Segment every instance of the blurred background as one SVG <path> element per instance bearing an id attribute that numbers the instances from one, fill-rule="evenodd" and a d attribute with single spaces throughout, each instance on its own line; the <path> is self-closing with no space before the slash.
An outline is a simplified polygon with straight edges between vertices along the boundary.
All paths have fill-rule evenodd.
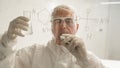
<path id="1" fill-rule="evenodd" d="M 18 49 L 28 46 L 29 46 L 35 43 L 46 44 L 52 37 L 50 22 L 51 14 L 53 8 L 58 5 L 62 4 L 69 5 L 73 6 L 76 10 L 78 18 L 78 22 L 80 25 L 80 27 L 77 33 L 78 36 L 82 38 L 83 38 L 84 41 L 88 50 L 92 51 L 94 53 L 99 57 L 103 59 L 109 59 L 120 60 L 120 29 L 119 31 L 120 27 L 120 0 L 0 0 L 0 34 L 2 34 L 6 31 L 7 31 L 10 21 L 19 16 L 26 16 L 31 19 L 32 24 L 32 28 L 33 34 L 25 36 L 24 38 L 19 38 L 18 41 L 19 41 L 17 45 L 13 48 Z"/>

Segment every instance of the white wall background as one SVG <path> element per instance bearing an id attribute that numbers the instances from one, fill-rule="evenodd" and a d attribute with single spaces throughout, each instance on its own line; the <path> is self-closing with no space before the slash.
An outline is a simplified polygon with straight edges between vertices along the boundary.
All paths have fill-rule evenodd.
<path id="1" fill-rule="evenodd" d="M 108 38 L 107 43 L 108 48 L 109 46 L 108 53 L 109 51 L 108 57 L 109 59 L 113 59 L 120 60 L 120 53 L 119 55 L 120 51 L 120 12 L 119 14 L 120 10 L 120 4 L 116 4 L 118 5 L 109 5 L 110 7 L 109 8 L 110 22 L 108 26 L 108 31 L 107 38 L 108 36 L 107 40 Z M 120 1 L 118 0 L 110 0 L 113 1 Z"/>
<path id="2" fill-rule="evenodd" d="M 0 32 L 1 34 L 5 32 L 7 29 L 10 21 L 18 16 L 20 16 L 26 14 L 31 17 L 32 17 L 33 23 L 32 21 L 33 27 L 33 34 L 31 35 L 27 35 L 27 36 L 23 38 L 19 38 L 18 41 L 19 41 L 17 45 L 18 48 L 24 47 L 28 45 L 30 45 L 34 43 L 39 43 L 44 44 L 49 40 L 51 39 L 52 35 L 50 29 L 50 24 L 49 19 L 50 21 L 50 16 L 51 8 L 55 6 L 55 5 L 62 4 L 66 4 L 74 6 L 77 10 L 77 12 L 79 19 L 80 28 L 77 34 L 79 36 L 84 39 L 85 42 L 88 49 L 89 50 L 96 54 L 98 57 L 103 58 L 107 58 L 109 57 L 109 53 L 111 53 L 109 49 L 111 49 L 112 48 L 109 42 L 111 42 L 110 40 L 111 38 L 108 39 L 108 37 L 112 35 L 111 28 L 112 27 L 107 28 L 113 24 L 110 25 L 108 19 L 109 18 L 108 11 L 108 6 L 101 5 L 100 2 L 107 1 L 109 0 L 74 0 L 70 0 L 35 0 L 0 0 Z M 111 35 L 108 36 L 109 33 L 107 32 L 111 32 Z M 119 44 L 116 46 L 119 47 Z M 107 30 L 109 29 L 110 31 Z M 110 45 L 109 47 L 107 46 Z M 117 23 L 116 24 L 117 26 Z M 116 47 L 115 48 L 116 50 Z"/>

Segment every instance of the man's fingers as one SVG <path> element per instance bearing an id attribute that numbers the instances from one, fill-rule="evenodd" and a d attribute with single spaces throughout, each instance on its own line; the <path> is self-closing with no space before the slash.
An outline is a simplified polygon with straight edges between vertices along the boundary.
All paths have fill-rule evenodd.
<path id="1" fill-rule="evenodd" d="M 68 34 L 64 34 L 60 37 L 62 38 L 62 43 L 67 47 L 69 47 L 65 45 L 70 45 L 68 46 L 74 48 L 79 47 L 83 47 L 84 44 L 82 40 L 74 35 Z"/>
<path id="2" fill-rule="evenodd" d="M 63 34 L 61 35 L 65 37 L 65 38 L 71 36 L 70 34 Z"/>
<path id="3" fill-rule="evenodd" d="M 29 19 L 23 16 L 20 16 L 16 18 L 10 22 L 9 28 L 7 33 L 8 33 L 9 40 L 10 39 L 14 39 L 18 36 L 20 36 L 24 37 L 25 36 L 21 33 L 21 29 L 22 30 L 28 31 L 27 30 L 29 26 Z"/>
<path id="4" fill-rule="evenodd" d="M 20 24 L 17 24 L 15 27 L 15 28 L 26 31 L 28 30 L 28 27 Z"/>
<path id="5" fill-rule="evenodd" d="M 19 36 L 24 37 L 24 36 L 21 32 L 21 30 L 17 29 L 19 30 L 15 30 L 14 33 L 14 34 Z"/>
<path id="6" fill-rule="evenodd" d="M 73 38 L 73 35 L 67 34 L 62 34 L 61 37 L 60 37 L 63 42 L 67 44 L 72 42 Z"/>
<path id="7" fill-rule="evenodd" d="M 29 19 L 23 16 L 20 16 L 15 19 L 21 19 L 27 22 L 29 21 Z"/>
<path id="8" fill-rule="evenodd" d="M 25 21 L 21 19 L 17 19 L 15 22 L 17 23 L 15 24 L 21 24 L 25 26 L 29 26 L 29 21 Z"/>

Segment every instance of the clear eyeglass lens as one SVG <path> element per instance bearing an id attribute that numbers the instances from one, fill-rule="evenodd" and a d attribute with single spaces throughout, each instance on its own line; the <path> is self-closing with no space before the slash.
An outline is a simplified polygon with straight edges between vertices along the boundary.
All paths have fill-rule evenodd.
<path id="1" fill-rule="evenodd" d="M 57 24 L 61 24 L 63 20 L 67 25 L 72 25 L 74 22 L 73 18 L 66 18 L 64 19 L 55 19 L 54 18 L 53 23 Z"/>

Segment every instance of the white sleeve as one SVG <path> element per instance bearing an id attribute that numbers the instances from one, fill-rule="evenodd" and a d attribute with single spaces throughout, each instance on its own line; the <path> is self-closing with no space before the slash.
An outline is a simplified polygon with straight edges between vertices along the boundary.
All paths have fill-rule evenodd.
<path id="1" fill-rule="evenodd" d="M 97 57 L 92 53 L 88 51 L 87 50 L 88 55 L 87 53 L 87 59 L 83 60 L 85 59 L 78 60 L 77 63 L 79 65 L 82 67 L 87 68 L 108 68 L 106 67 L 105 66 L 102 62 L 100 58 Z"/>
<path id="2" fill-rule="evenodd" d="M 17 44 L 16 43 L 16 40 L 10 40 L 9 41 L 6 31 L 0 39 L 0 61 L 4 60 L 6 57 L 14 52 L 12 49 L 13 45 Z"/>
<path id="3" fill-rule="evenodd" d="M 96 56 L 91 52 L 88 52 L 88 58 L 90 65 L 94 68 L 106 68 L 102 62 L 101 59 Z"/>
<path id="4" fill-rule="evenodd" d="M 13 68 L 11 66 L 11 62 L 10 61 L 14 58 L 10 58 L 14 56 L 11 54 L 14 54 L 14 51 L 12 50 L 12 46 L 15 45 L 16 41 L 14 40 L 9 40 L 6 32 L 0 37 L 0 68 Z M 13 61 L 12 60 L 12 62 L 13 62 Z"/>
<path id="5" fill-rule="evenodd" d="M 4 60 L 0 61 L 0 68 L 31 68 L 32 66 L 33 59 L 36 48 L 36 46 L 35 45 L 25 48 L 19 50 L 6 57 Z"/>
<path id="6" fill-rule="evenodd" d="M 17 51 L 13 51 L 12 48 L 13 45 L 15 45 L 16 41 L 10 40 L 8 39 L 6 33 L 5 33 L 0 40 L 0 68 L 31 68 L 32 60 L 32 59 L 34 55 L 34 50 L 35 52 L 36 46 L 35 45 L 21 49 Z"/>

